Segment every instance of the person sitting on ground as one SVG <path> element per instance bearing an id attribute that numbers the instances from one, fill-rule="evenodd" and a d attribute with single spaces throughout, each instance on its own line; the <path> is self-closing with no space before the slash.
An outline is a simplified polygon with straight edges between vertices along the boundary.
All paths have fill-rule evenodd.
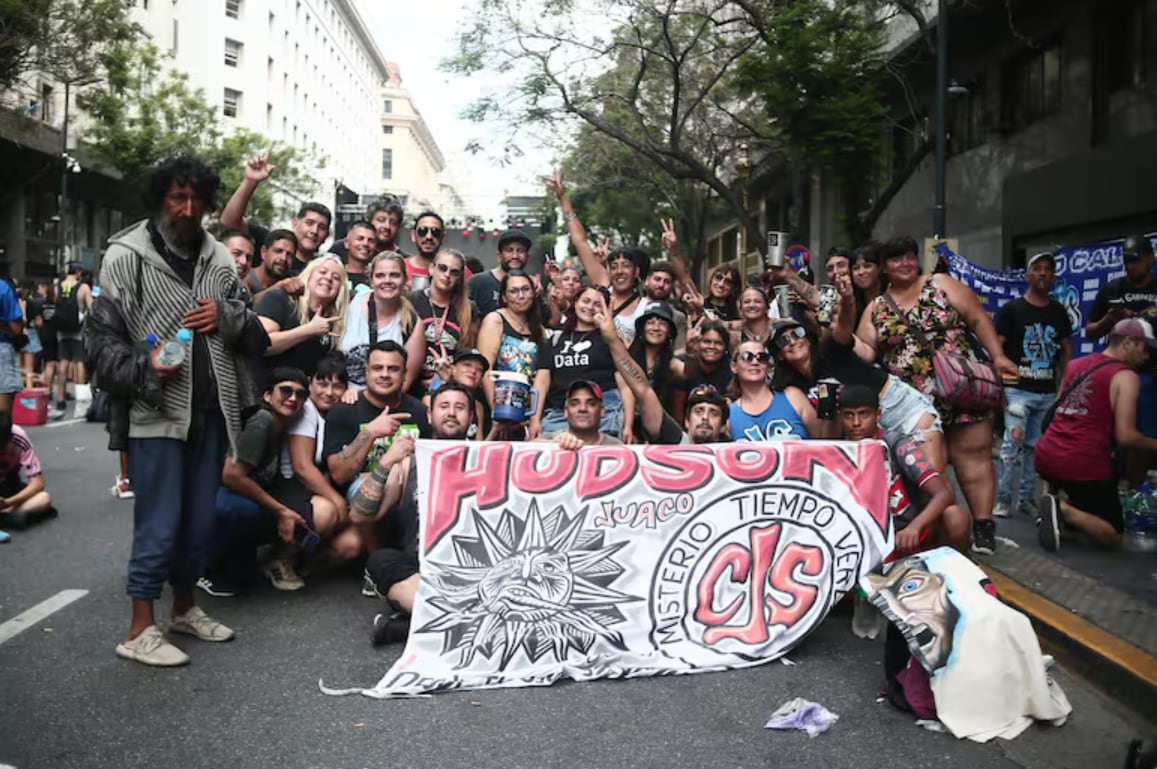
<path id="1" fill-rule="evenodd" d="M 404 640 L 409 630 L 409 620 L 419 582 L 418 544 L 417 465 L 410 458 L 414 449 L 413 438 L 402 435 L 390 448 L 359 487 L 351 502 L 351 517 L 368 522 L 382 521 L 384 547 L 371 554 L 366 564 L 365 579 L 374 594 L 390 601 L 392 612 L 375 616 L 372 636 L 374 645 Z M 451 382 L 443 385 L 431 394 L 430 420 L 433 438 L 439 440 L 463 440 L 473 419 L 475 395 L 464 386 Z"/>
<path id="2" fill-rule="evenodd" d="M 814 408 L 802 390 L 793 386 L 774 391 L 767 381 L 771 355 L 763 344 L 755 341 L 747 341 L 739 344 L 732 362 L 737 398 L 731 403 L 729 417 L 732 439 L 738 441 L 767 441 L 824 437 L 830 430 L 819 418 Z"/>
<path id="3" fill-rule="evenodd" d="M 1071 361 L 1066 367 L 1053 415 L 1034 451 L 1037 472 L 1050 486 L 1039 502 L 1039 539 L 1045 550 L 1060 551 L 1060 523 L 1087 534 L 1103 547 L 1114 548 L 1121 546 L 1124 520 L 1118 492 L 1119 479 L 1110 456 L 1113 446 L 1157 451 L 1157 439 L 1147 437 L 1137 429 L 1136 412 L 1140 380 L 1137 371 L 1144 369 L 1157 343 L 1151 323 L 1136 317 L 1118 321 L 1111 329 L 1107 350 Z"/>
<path id="4" fill-rule="evenodd" d="M 881 410 L 879 396 L 875 387 L 863 384 L 848 384 L 838 390 L 838 412 L 843 438 L 852 441 L 879 439 L 888 443 L 889 475 L 889 504 L 896 532 L 895 556 L 903 556 L 947 544 L 965 555 L 969 544 L 970 522 L 969 514 L 955 503 L 955 494 L 948 480 L 936 467 L 914 438 L 905 435 L 890 439 L 880 426 Z"/>
<path id="5" fill-rule="evenodd" d="M 439 376 L 435 379 L 433 391 L 444 384 L 452 382 L 463 386 L 472 393 L 475 401 L 475 417 L 468 429 L 466 437 L 469 440 L 479 440 L 488 434 L 491 428 L 491 412 L 481 383 L 489 368 L 489 364 L 485 356 L 477 348 L 462 348 L 457 351 L 452 362 L 439 368 Z M 423 398 L 423 405 L 430 409 L 430 393 Z"/>
<path id="6" fill-rule="evenodd" d="M 55 517 L 57 513 L 45 483 L 42 467 L 30 439 L 21 427 L 13 425 L 9 414 L 0 412 L 0 526 L 13 529 L 23 529 L 30 523 L 44 518 Z M 7 541 L 8 535 L 0 530 L 0 541 Z"/>
<path id="7" fill-rule="evenodd" d="M 298 369 L 279 367 L 270 372 L 264 394 L 265 406 L 249 417 L 238 439 L 235 454 L 226 458 L 221 477 L 223 486 L 218 493 L 215 511 L 220 528 L 230 532 L 220 539 L 226 550 L 220 553 L 214 564 L 237 564 L 251 558 L 264 533 L 275 527 L 280 541 L 265 572 L 276 589 L 289 591 L 301 589 L 304 585 L 294 566 L 300 547 L 313 548 L 337 525 L 338 512 L 329 500 L 304 488 L 296 478 L 283 478 L 280 472 L 282 447 L 289 425 L 296 419 L 308 397 L 308 378 Z"/>
<path id="8" fill-rule="evenodd" d="M 377 461 L 388 449 L 393 438 L 400 433 L 427 439 L 431 434 L 426 410 L 420 401 L 404 392 L 403 385 L 407 363 L 407 349 L 392 340 L 382 340 L 370 349 L 366 369 L 366 388 L 360 392 L 354 403 L 342 403 L 334 407 L 327 416 L 324 454 L 332 482 L 346 495 L 347 503 L 351 501 L 359 486 L 372 472 Z M 380 546 L 373 528 L 358 524 L 367 548 L 372 552 Z"/>

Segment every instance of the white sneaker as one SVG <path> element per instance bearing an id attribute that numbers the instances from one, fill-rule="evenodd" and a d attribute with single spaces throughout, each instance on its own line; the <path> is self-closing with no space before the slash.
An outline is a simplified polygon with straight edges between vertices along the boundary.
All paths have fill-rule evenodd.
<path id="1" fill-rule="evenodd" d="M 993 511 L 993 516 L 999 518 L 1009 518 L 1011 515 L 1009 504 L 1006 502 L 998 502 L 995 505 Z"/>
<path id="2" fill-rule="evenodd" d="M 284 591 L 295 591 L 303 588 L 306 584 L 297 573 L 289 562 L 283 559 L 273 559 L 264 571 L 276 589 Z"/>
<path id="3" fill-rule="evenodd" d="M 173 617 L 170 627 L 170 631 L 195 636 L 201 640 L 213 642 L 222 642 L 232 640 L 235 636 L 234 631 L 206 615 L 204 611 L 197 606 L 193 606 L 182 615 Z"/>
<path id="4" fill-rule="evenodd" d="M 116 648 L 116 654 L 123 658 L 139 662 L 146 665 L 165 667 L 172 667 L 184 665 L 189 662 L 189 657 L 181 650 L 166 640 L 160 630 L 155 625 L 151 625 L 133 640 L 120 643 Z"/>

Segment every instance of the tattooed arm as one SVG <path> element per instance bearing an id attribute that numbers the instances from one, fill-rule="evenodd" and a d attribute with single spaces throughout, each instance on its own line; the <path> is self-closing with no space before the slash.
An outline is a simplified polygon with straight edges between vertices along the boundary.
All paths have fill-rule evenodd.
<path id="1" fill-rule="evenodd" d="M 595 322 L 608 346 L 618 374 L 617 379 L 628 388 L 635 398 L 644 430 L 648 436 L 656 436 L 660 434 L 664 417 L 664 410 L 645 372 L 631 356 L 616 330 L 610 315 L 600 297 L 600 303 L 604 305 L 596 311 Z"/>
<path id="2" fill-rule="evenodd" d="M 351 502 L 350 509 L 351 519 L 358 522 L 377 520 L 388 510 L 400 500 L 405 474 L 405 459 L 412 455 L 414 448 L 414 438 L 408 435 L 400 435 L 393 441 L 389 450 L 375 465 L 371 472 L 362 476 L 362 480 Z"/>
<path id="3" fill-rule="evenodd" d="M 367 455 L 375 439 L 368 429 L 363 428 L 359 431 L 354 439 L 338 453 L 329 455 L 326 460 L 331 477 L 335 484 L 343 484 L 348 483 L 357 477 L 359 471 L 365 463 Z"/>

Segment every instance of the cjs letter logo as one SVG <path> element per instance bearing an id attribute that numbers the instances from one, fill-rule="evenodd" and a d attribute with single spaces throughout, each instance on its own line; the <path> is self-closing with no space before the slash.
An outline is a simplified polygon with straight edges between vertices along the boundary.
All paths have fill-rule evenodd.
<path id="1" fill-rule="evenodd" d="M 824 484 L 823 490 L 796 482 L 782 481 L 737 490 L 700 508 L 668 544 L 653 575 L 650 595 L 651 639 L 659 651 L 700 668 L 734 663 L 735 656 L 755 662 L 778 657 L 797 644 L 820 623 L 834 604 L 857 583 L 868 533 L 859 530 L 849 512 L 859 506 L 843 484 Z"/>

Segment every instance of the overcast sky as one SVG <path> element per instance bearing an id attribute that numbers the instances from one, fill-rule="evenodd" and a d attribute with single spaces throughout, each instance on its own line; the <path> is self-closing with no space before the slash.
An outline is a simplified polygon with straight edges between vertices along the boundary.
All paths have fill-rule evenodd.
<path id="1" fill-rule="evenodd" d="M 459 118 L 458 113 L 479 93 L 479 84 L 472 80 L 449 75 L 438 70 L 438 62 L 454 52 L 455 20 L 464 18 L 471 4 L 468 0 L 428 0 L 407 4 L 403 11 L 397 4 L 380 0 L 359 0 L 359 6 L 367 22 L 375 29 L 378 44 L 385 58 L 399 65 L 404 87 L 409 91 L 447 161 L 446 181 L 454 184 L 471 209 L 488 217 L 498 215 L 502 198 L 507 194 L 539 194 L 543 189 L 536 179 L 550 170 L 551 154 L 543 153 L 528 158 L 516 168 L 504 168 L 480 155 L 472 156 L 463 149 L 475 138 L 487 144 L 489 137 L 484 128 Z"/>

